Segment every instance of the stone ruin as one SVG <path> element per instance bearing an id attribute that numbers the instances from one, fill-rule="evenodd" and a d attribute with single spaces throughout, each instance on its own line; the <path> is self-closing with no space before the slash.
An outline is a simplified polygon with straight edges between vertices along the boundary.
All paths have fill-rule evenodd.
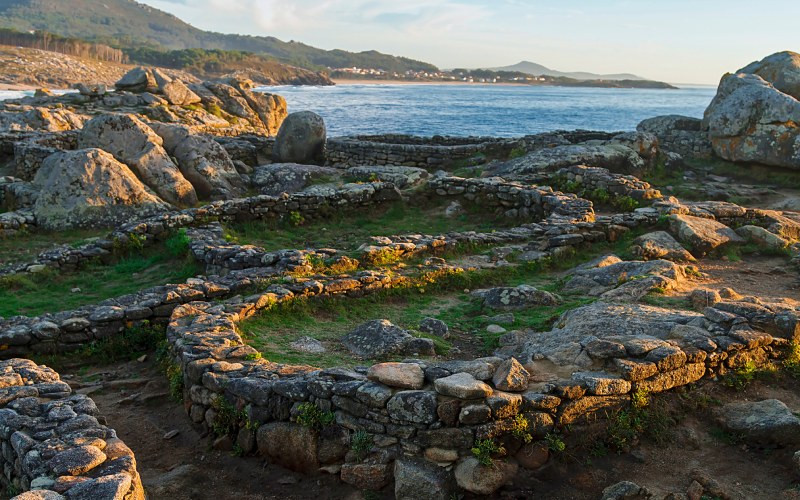
<path id="1" fill-rule="evenodd" d="M 712 138 L 710 148 L 695 123 L 670 117 L 641 124 L 639 133 L 556 132 L 513 139 L 385 136 L 328 139 L 314 116 L 289 117 L 285 134 L 277 132 L 286 112 L 279 96 L 257 96 L 241 82 L 188 84 L 142 67 L 125 76 L 111 95 L 96 88 L 67 97 L 38 97 L 5 104 L 0 124 L 7 124 L 0 146 L 16 174 L 0 181 L 0 203 L 11 211 L 0 214 L 0 228 L 7 237 L 25 238 L 25 232 L 88 226 L 110 227 L 108 235 L 78 246 L 62 246 L 0 269 L 2 277 L 33 275 L 47 268 L 70 274 L 129 245 L 147 248 L 182 230 L 203 273 L 180 284 L 164 284 L 69 311 L 0 318 L 2 480 L 21 493 L 17 499 L 96 498 L 145 498 L 135 454 L 105 425 L 92 398 L 76 393 L 52 369 L 27 359 L 41 353 L 67 355 L 88 344 L 115 338 L 136 325 L 155 325 L 164 332 L 169 362 L 179 377 L 186 416 L 205 436 L 233 413 L 226 432 L 213 438 L 214 446 L 236 446 L 243 458 L 255 455 L 305 474 L 333 474 L 359 490 L 392 491 L 396 498 L 451 498 L 457 494 L 489 495 L 554 460 L 547 441 L 637 404 L 637 399 L 728 376 L 745 367 L 778 366 L 800 341 L 800 305 L 790 298 L 765 298 L 696 286 L 698 259 L 745 243 L 783 253 L 800 263 L 800 213 L 750 208 L 727 202 L 679 200 L 633 175 L 665 159 L 680 165 L 680 155 L 705 155 L 723 146 Z M 617 242 L 628 233 L 637 234 L 628 259 L 606 254 L 568 270 L 558 293 L 521 283 L 469 291 L 470 299 L 498 315 L 491 327 L 499 344 L 482 358 L 437 355 L 436 340 L 448 336 L 450 324 L 428 317 L 418 328 L 423 337 L 377 317 L 341 338 L 354 360 L 353 366 L 324 368 L 266 360 L 242 335 L 239 324 L 298 300 L 353 301 L 392 290 L 426 286 L 514 266 L 547 266 L 601 244 Z M 273 250 L 226 239 L 225 224 L 296 219 L 319 222 L 337 214 L 371 213 L 393 203 L 422 204 L 440 201 L 463 210 L 492 214 L 508 222 L 508 227 L 487 231 L 376 235 L 352 253 L 329 247 Z M 785 447 L 800 447 L 800 420 L 780 401 L 768 400 L 723 408 L 725 428 Z M 560 304 L 572 293 L 588 298 L 543 329 L 505 330 L 501 316 Z M 649 296 L 687 289 L 692 304 L 672 309 L 647 302 Z M 586 197 L 598 193 L 636 201 L 638 208 L 611 212 Z M 645 498 L 650 493 L 632 482 L 610 486 L 603 498 Z M 101 210 L 87 210 L 100 195 L 90 190 L 97 178 L 107 188 Z M 371 440 L 363 453 L 351 450 L 357 435 Z M 228 126 L 205 118 L 218 105 Z M 483 170 L 472 178 L 452 175 L 455 168 Z M 326 349 L 316 338 L 305 338 L 303 348 Z M 497 448 L 489 460 L 479 450 L 488 443 Z M 86 178 L 73 192 L 58 187 Z M 99 115 L 88 121 L 79 110 Z"/>

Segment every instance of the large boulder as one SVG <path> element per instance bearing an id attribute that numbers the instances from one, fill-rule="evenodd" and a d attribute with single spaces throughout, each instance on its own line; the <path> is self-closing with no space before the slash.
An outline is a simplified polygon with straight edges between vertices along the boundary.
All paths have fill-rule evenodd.
<path id="1" fill-rule="evenodd" d="M 137 67 L 127 72 L 120 80 L 115 83 L 115 87 L 119 90 L 123 90 L 138 93 L 147 91 L 150 92 L 157 92 L 158 88 L 158 84 L 151 70 L 143 67 Z"/>
<path id="2" fill-rule="evenodd" d="M 796 98 L 777 89 L 759 75 L 740 73 L 726 75 L 722 78 L 716 95 L 704 114 L 704 124 L 708 129 L 714 152 L 720 157 L 731 161 L 752 162 L 775 166 L 800 169 L 800 102 Z"/>
<path id="3" fill-rule="evenodd" d="M 800 100 L 800 54 L 789 51 L 783 51 L 771 55 L 759 61 L 754 62 L 737 71 L 737 73 L 745 73 L 758 75 L 778 90 L 799 100 Z"/>
<path id="4" fill-rule="evenodd" d="M 200 103 L 202 99 L 190 89 L 179 79 L 174 79 L 164 84 L 160 89 L 161 92 L 172 105 L 185 106 Z"/>
<path id="5" fill-rule="evenodd" d="M 800 444 L 800 420 L 787 405 L 777 399 L 770 399 L 757 402 L 736 402 L 725 405 L 718 412 L 719 421 L 727 430 L 742 436 L 748 441 L 772 443 L 783 445 L 791 444 L 793 445 Z"/>
<path id="6" fill-rule="evenodd" d="M 83 148 L 99 148 L 110 153 L 119 161 L 131 168 L 141 180 L 164 200 L 175 205 L 190 206 L 195 205 L 198 201 L 195 189 L 173 162 L 163 147 L 163 141 L 153 130 L 135 116 L 128 114 L 113 115 L 108 114 L 94 118 L 85 124 L 78 138 L 78 147 Z"/>
<path id="7" fill-rule="evenodd" d="M 253 128 L 262 130 L 269 136 L 275 135 L 288 113 L 286 99 L 276 94 L 271 94 L 252 91 L 253 82 L 248 80 L 236 78 L 230 78 L 225 80 L 191 85 L 188 87 L 201 98 L 203 104 L 209 109 L 218 108 L 229 116 L 229 121 L 237 122 L 244 118 Z"/>
<path id="8" fill-rule="evenodd" d="M 99 149 L 84 149 L 53 154 L 44 161 L 33 182 L 41 190 L 33 209 L 38 225 L 43 228 L 57 230 L 80 227 L 110 227 L 138 218 L 169 210 L 169 206 L 147 189 L 126 166 L 115 160 L 112 155 Z"/>
<path id="9" fill-rule="evenodd" d="M 251 184 L 260 190 L 261 194 L 276 196 L 283 192 L 290 193 L 298 192 L 312 185 L 336 180 L 341 178 L 341 171 L 334 168 L 311 165 L 303 165 L 295 163 L 275 163 L 255 167 L 251 177 Z"/>
<path id="10" fill-rule="evenodd" d="M 326 126 L 321 116 L 309 111 L 291 113 L 283 122 L 278 133 L 273 150 L 273 160 L 277 162 L 300 163 L 315 163 L 323 161 L 326 138 Z"/>
<path id="11" fill-rule="evenodd" d="M 387 320 L 371 320 L 359 326 L 342 337 L 341 341 L 347 349 L 357 356 L 369 359 L 377 359 L 386 357 L 390 355 L 435 355 L 433 340 L 428 339 L 416 338 L 406 331 Z"/>

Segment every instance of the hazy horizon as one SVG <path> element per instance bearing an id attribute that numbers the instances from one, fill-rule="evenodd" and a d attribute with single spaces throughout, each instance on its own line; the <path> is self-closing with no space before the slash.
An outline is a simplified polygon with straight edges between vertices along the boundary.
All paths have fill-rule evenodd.
<path id="1" fill-rule="evenodd" d="M 775 52 L 794 49 L 785 35 L 794 31 L 800 3 L 780 0 L 767 7 L 740 0 L 674 0 L 670 2 L 643 0 L 613 0 L 601 3 L 588 0 L 573 0 L 557 5 L 545 1 L 499 0 L 407 0 L 402 3 L 386 0 L 139 0 L 173 14 L 200 29 L 228 33 L 268 36 L 298 41 L 321 48 L 360 51 L 373 50 L 430 62 L 441 68 L 474 68 L 507 66 L 526 59 L 560 71 L 585 71 L 597 73 L 632 73 L 651 79 L 679 83 L 716 84 L 722 75 Z"/>

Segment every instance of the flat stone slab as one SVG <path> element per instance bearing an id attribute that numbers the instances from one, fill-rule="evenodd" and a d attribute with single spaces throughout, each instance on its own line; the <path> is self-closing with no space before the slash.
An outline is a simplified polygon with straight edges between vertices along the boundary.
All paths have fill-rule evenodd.
<path id="1" fill-rule="evenodd" d="M 477 380 L 471 375 L 467 373 L 457 373 L 450 376 L 438 379 L 434 383 L 434 387 L 439 394 L 455 397 L 462 399 L 480 399 L 491 395 L 493 391 L 491 387 L 487 384 Z"/>

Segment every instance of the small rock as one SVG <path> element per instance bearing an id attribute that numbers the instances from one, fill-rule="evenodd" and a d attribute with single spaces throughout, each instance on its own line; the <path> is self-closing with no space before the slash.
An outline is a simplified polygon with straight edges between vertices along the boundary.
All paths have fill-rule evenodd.
<path id="1" fill-rule="evenodd" d="M 371 366 L 367 373 L 367 378 L 371 380 L 376 381 L 391 387 L 395 387 L 407 389 L 419 389 L 423 387 L 424 383 L 424 373 L 422 369 L 418 364 L 412 363 L 382 363 Z"/>
<path id="2" fill-rule="evenodd" d="M 419 330 L 424 333 L 435 335 L 442 338 L 449 338 L 449 329 L 447 324 L 440 320 L 433 318 L 424 318 L 421 322 L 419 326 Z"/>
<path id="3" fill-rule="evenodd" d="M 494 324 L 489 324 L 486 329 L 487 333 L 494 334 L 496 335 L 505 333 L 507 330 L 501 326 Z"/>
<path id="4" fill-rule="evenodd" d="M 514 462 L 508 462 L 501 460 L 495 460 L 493 464 L 489 466 L 481 465 L 475 457 L 468 457 L 459 463 L 455 469 L 455 475 L 456 481 L 459 487 L 472 493 L 483 495 L 490 495 L 506 484 L 511 481 L 516 474 L 519 466 Z"/>
<path id="5" fill-rule="evenodd" d="M 290 347 L 295 350 L 306 353 L 317 354 L 326 352 L 326 349 L 322 343 L 318 340 L 308 336 L 303 336 L 290 344 Z"/>
<path id="6" fill-rule="evenodd" d="M 177 430 L 171 430 L 164 434 L 163 439 L 168 440 L 169 440 L 175 437 L 179 434 L 179 431 Z"/>
<path id="7" fill-rule="evenodd" d="M 484 398 L 492 394 L 492 388 L 488 385 L 475 379 L 473 376 L 467 373 L 457 373 L 447 377 L 437 379 L 434 383 L 434 387 L 438 393 L 448 396 L 456 397 L 462 399 L 477 399 Z"/>
<path id="8" fill-rule="evenodd" d="M 629 481 L 622 481 L 604 489 L 601 500 L 646 500 L 652 498 L 652 494 L 647 489 Z"/>
<path id="9" fill-rule="evenodd" d="M 493 377 L 493 382 L 496 388 L 502 391 L 523 391 L 527 389 L 530 373 L 521 365 L 517 359 L 512 357 L 500 364 Z"/>

